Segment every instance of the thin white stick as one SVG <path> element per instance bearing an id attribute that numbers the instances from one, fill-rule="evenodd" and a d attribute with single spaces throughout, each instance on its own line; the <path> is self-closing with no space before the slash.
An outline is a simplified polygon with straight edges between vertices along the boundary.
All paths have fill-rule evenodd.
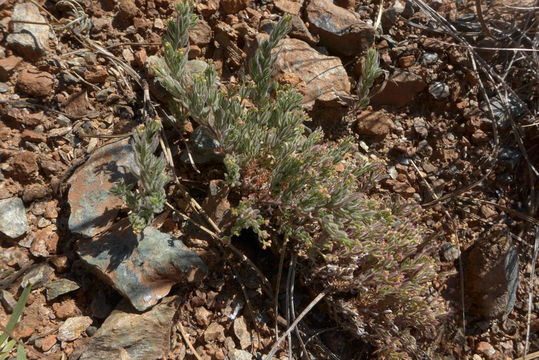
<path id="1" fill-rule="evenodd" d="M 326 296 L 329 291 L 327 288 L 319 294 L 316 298 L 312 300 L 310 304 L 307 306 L 286 331 L 276 342 L 273 346 L 268 354 L 262 359 L 267 360 L 271 360 L 273 356 L 278 350 L 281 343 L 296 327 L 299 323 L 316 304 Z"/>
<path id="2" fill-rule="evenodd" d="M 532 261 L 531 266 L 531 271 L 529 283 L 530 283 L 530 287 L 528 295 L 528 305 L 527 320 L 526 333 L 525 344 L 524 357 L 525 359 L 529 350 L 529 340 L 531 329 L 531 323 L 532 305 L 533 297 L 534 290 L 533 292 L 533 287 L 535 276 L 535 271 L 536 263 L 539 251 L 539 227 L 536 227 L 536 234 L 534 242 L 534 249 Z"/>

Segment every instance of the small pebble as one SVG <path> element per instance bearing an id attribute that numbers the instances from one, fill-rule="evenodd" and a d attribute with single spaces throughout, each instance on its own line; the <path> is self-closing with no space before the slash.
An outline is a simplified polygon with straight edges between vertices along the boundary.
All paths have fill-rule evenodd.
<path id="1" fill-rule="evenodd" d="M 2 304 L 7 313 L 12 313 L 15 307 L 17 302 L 12 294 L 6 290 L 0 290 L 0 301 Z"/>
<path id="2" fill-rule="evenodd" d="M 424 52 L 426 53 L 423 53 L 421 61 L 423 65 L 430 65 L 435 63 L 438 59 L 438 54 L 436 53 Z"/>
<path id="3" fill-rule="evenodd" d="M 460 250 L 455 246 L 451 244 L 447 244 L 443 246 L 442 251 L 442 256 L 445 261 L 450 262 L 457 260 L 460 256 Z"/>
<path id="4" fill-rule="evenodd" d="M 429 92 L 435 99 L 439 100 L 447 98 L 450 94 L 449 88 L 447 84 L 440 82 L 433 82 L 429 87 Z"/>

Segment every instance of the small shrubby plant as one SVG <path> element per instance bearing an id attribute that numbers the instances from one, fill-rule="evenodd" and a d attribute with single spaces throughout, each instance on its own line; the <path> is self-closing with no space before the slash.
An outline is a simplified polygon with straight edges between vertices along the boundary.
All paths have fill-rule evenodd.
<path id="1" fill-rule="evenodd" d="M 191 76 L 184 71 L 189 48 L 187 31 L 196 21 L 190 2 L 182 2 L 177 5 L 177 17 L 169 21 L 167 34 L 164 38 L 164 55 L 153 64 L 158 79 L 171 96 L 170 105 L 179 122 L 189 116 L 198 126 L 204 127 L 217 143 L 226 169 L 225 180 L 234 199 L 239 199 L 231 210 L 232 220 L 223 231 L 225 236 L 233 236 L 248 228 L 255 232 L 264 246 L 279 252 L 285 245 L 297 253 L 303 263 L 303 279 L 314 286 L 330 286 L 333 294 L 346 293 L 355 315 L 349 318 L 360 334 L 369 336 L 381 346 L 387 346 L 387 351 L 393 351 L 391 337 L 424 329 L 436 321 L 426 298 L 427 287 L 436 272 L 432 258 L 418 250 L 422 242 L 421 229 L 414 225 L 412 214 L 387 201 L 371 199 L 365 194 L 376 179 L 377 169 L 359 157 L 350 138 L 327 144 L 321 130 L 310 130 L 304 123 L 308 119 L 301 106 L 302 96 L 293 88 L 281 86 L 272 80 L 273 55 L 280 41 L 290 30 L 290 18 L 283 17 L 266 40 L 262 41 L 248 64 L 248 75 L 236 87 L 220 85 L 215 68 L 210 64 L 203 73 Z M 371 86 L 380 71 L 375 69 L 372 76 L 361 81 L 366 86 Z M 377 67 L 377 59 L 370 58 L 369 66 Z M 404 343 L 396 352 L 406 348 Z M 363 99 L 368 93 L 362 92 Z"/>
<path id="2" fill-rule="evenodd" d="M 128 217 L 135 232 L 140 232 L 150 225 L 156 214 L 163 211 L 166 200 L 166 196 L 164 188 L 169 180 L 169 178 L 165 171 L 166 165 L 164 158 L 154 155 L 158 145 L 157 136 L 162 124 L 154 119 L 144 124 L 139 125 L 135 130 L 133 134 L 132 143 L 135 161 L 134 165 L 131 169 L 137 179 L 137 183 L 128 183 L 124 181 L 120 181 L 111 189 L 111 193 L 121 198 L 127 205 L 131 211 Z"/>
<path id="3" fill-rule="evenodd" d="M 374 49 L 369 49 L 366 53 L 365 60 L 362 67 L 362 73 L 360 77 L 356 86 L 356 93 L 358 97 L 357 103 L 355 105 L 356 109 L 360 110 L 368 106 L 370 101 L 369 93 L 375 81 L 379 76 L 383 74 L 383 70 L 379 67 L 379 57 L 378 52 Z"/>

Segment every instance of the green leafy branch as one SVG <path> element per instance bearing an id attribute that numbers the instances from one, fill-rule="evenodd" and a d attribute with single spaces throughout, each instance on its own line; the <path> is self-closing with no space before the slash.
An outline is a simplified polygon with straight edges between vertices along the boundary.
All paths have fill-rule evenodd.
<path id="1" fill-rule="evenodd" d="M 26 360 L 26 351 L 23 345 L 14 339 L 10 339 L 10 337 L 21 317 L 23 312 L 31 290 L 31 285 L 27 285 L 22 292 L 20 297 L 9 319 L 7 324 L 0 335 L 0 360 L 3 360 L 9 357 L 16 344 L 16 360 Z"/>
<path id="2" fill-rule="evenodd" d="M 169 182 L 169 177 L 165 172 L 166 164 L 164 158 L 153 155 L 158 145 L 157 135 L 162 123 L 155 121 L 151 121 L 145 125 L 141 125 L 134 131 L 132 144 L 134 149 L 135 159 L 134 173 L 137 179 L 137 184 L 131 184 L 121 181 L 111 189 L 111 193 L 121 198 L 131 210 L 129 218 L 135 232 L 140 232 L 150 225 L 154 218 L 155 214 L 162 212 L 166 201 L 166 195 L 164 187 Z"/>

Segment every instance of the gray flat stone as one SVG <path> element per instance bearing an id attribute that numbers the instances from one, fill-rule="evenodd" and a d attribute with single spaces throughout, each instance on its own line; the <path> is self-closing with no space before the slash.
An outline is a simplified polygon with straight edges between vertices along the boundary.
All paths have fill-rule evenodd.
<path id="1" fill-rule="evenodd" d="M 4 308 L 7 313 L 12 313 L 16 306 L 17 302 L 12 294 L 6 290 L 1 289 L 3 290 L 0 290 L 0 304 L 1 302 Z"/>
<path id="2" fill-rule="evenodd" d="M 68 200 L 71 208 L 71 212 L 68 224 L 71 232 L 90 237 L 95 236 L 109 228 L 112 224 L 123 204 L 121 199 L 113 195 L 109 191 L 121 178 L 127 182 L 136 181 L 131 171 L 131 167 L 134 163 L 134 153 L 132 147 L 129 143 L 129 138 L 105 146 L 93 153 L 87 161 L 70 179 L 71 186 L 68 195 Z"/>
<path id="3" fill-rule="evenodd" d="M 124 301 L 116 308 L 104 322 L 91 339 L 79 360 L 102 360 L 119 359 L 121 353 L 124 349 L 132 360 L 141 360 L 165 358 L 170 350 L 170 337 L 173 320 L 177 306 L 172 298 L 167 298 L 163 302 L 147 312 L 141 314 L 136 312 Z"/>
<path id="4" fill-rule="evenodd" d="M 76 290 L 81 287 L 75 282 L 71 280 L 67 279 L 60 279 L 55 281 L 51 282 L 46 285 L 46 293 L 47 301 L 50 301 L 60 296 Z"/>
<path id="5" fill-rule="evenodd" d="M 28 230 L 28 223 L 25 208 L 23 202 L 20 198 L 9 198 L 7 199 L 0 200 L 0 232 L 9 237 L 14 239 L 25 234 Z"/>
<path id="6" fill-rule="evenodd" d="M 41 15 L 37 6 L 29 2 L 27 3 L 18 4 L 13 8 L 12 21 L 25 21 L 33 23 L 13 22 L 13 32 L 6 37 L 7 44 L 18 53 L 29 60 L 35 59 L 41 56 L 45 55 L 48 44 L 49 34 L 50 30 L 46 19 Z M 44 23 L 43 25 L 34 23 Z"/>
<path id="7" fill-rule="evenodd" d="M 131 302 L 137 310 L 143 311 L 154 305 L 162 298 L 167 295 L 174 284 L 186 281 L 190 282 L 200 280 L 208 270 L 200 258 L 193 252 L 187 249 L 180 240 L 171 237 L 151 227 L 146 228 L 140 235 L 134 233 L 126 218 L 111 227 L 109 232 L 93 240 L 84 239 L 79 242 L 77 252 L 84 262 L 99 276 L 107 282 Z"/>
<path id="8" fill-rule="evenodd" d="M 22 289 L 28 285 L 32 285 L 33 290 L 42 286 L 50 280 L 54 273 L 54 269 L 46 263 L 41 263 L 36 266 L 31 268 L 23 277 L 20 285 Z"/>

